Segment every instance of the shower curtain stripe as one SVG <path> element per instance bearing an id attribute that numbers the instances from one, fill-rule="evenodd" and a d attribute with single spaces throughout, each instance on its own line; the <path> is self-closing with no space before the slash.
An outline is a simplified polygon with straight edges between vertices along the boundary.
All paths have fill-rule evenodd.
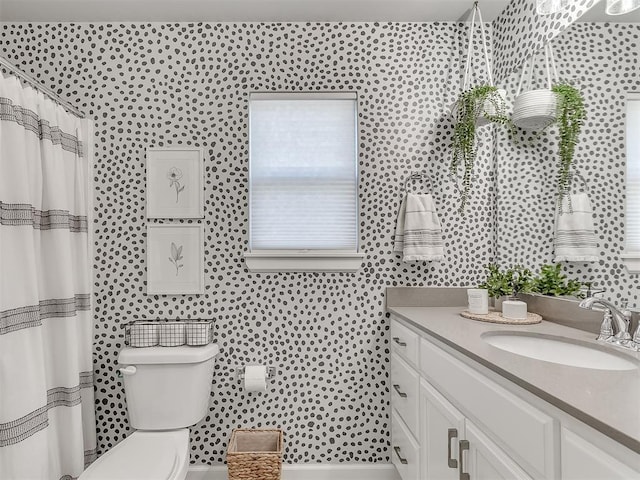
<path id="1" fill-rule="evenodd" d="M 42 326 L 42 320 L 50 318 L 71 317 L 76 316 L 79 311 L 86 311 L 90 310 L 90 294 L 78 294 L 74 298 L 64 299 L 56 299 L 44 300 L 35 305 L 27 306 L 0 312 L 0 335 L 6 334 L 21 329 Z"/>
<path id="2" fill-rule="evenodd" d="M 0 230 L 0 479 L 56 480 L 77 478 L 88 463 L 95 459 L 96 445 L 92 349 L 93 323 L 91 307 L 90 198 L 90 165 L 83 152 L 84 145 L 89 145 L 89 123 L 72 115 L 34 89 L 22 85 L 17 78 L 0 76 Z"/>
<path id="3" fill-rule="evenodd" d="M 0 97 L 0 121 L 12 121 L 22 126 L 28 131 L 36 135 L 42 140 L 49 140 L 55 145 L 60 145 L 65 150 L 75 153 L 81 157 L 83 150 L 82 142 L 74 135 L 69 133 L 63 132 L 59 126 L 51 126 L 49 121 L 42 118 L 33 111 L 14 105 L 12 100 L 4 97 Z"/>
<path id="4" fill-rule="evenodd" d="M 91 463 L 96 460 L 97 456 L 97 449 L 93 449 L 91 450 L 87 450 L 84 452 L 85 464 L 87 466 Z"/>
<path id="5" fill-rule="evenodd" d="M 85 385 L 80 384 L 74 387 L 59 387 L 52 389 L 47 392 L 47 404 L 44 406 L 17 420 L 4 424 L 0 424 L 0 447 L 17 443 L 27 438 L 48 425 L 48 411 L 53 408 L 60 406 L 65 406 L 69 407 L 79 405 L 81 401 L 81 388 L 93 388 L 93 384 Z"/>
<path id="6" fill-rule="evenodd" d="M 86 232 L 88 229 L 88 221 L 86 216 L 71 215 L 68 211 L 56 210 L 41 211 L 30 205 L 26 204 L 7 204 L 0 201 L 0 224 L 8 226 L 22 226 L 29 225 L 38 230 L 66 229 L 72 232 Z"/>

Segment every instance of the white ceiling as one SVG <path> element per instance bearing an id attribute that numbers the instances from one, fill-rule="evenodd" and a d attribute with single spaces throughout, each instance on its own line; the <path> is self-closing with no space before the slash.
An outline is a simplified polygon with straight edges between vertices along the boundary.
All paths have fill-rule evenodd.
<path id="1" fill-rule="evenodd" d="M 92 22 L 142 21 L 173 22 L 183 21 L 196 22 L 237 21 L 389 21 L 423 22 L 432 21 L 454 21 L 464 19 L 472 4 L 472 0 L 0 0 L 0 21 L 28 21 L 32 22 L 59 21 Z M 605 1 L 601 0 L 579 21 L 602 22 L 640 22 L 640 9 L 627 15 L 607 16 L 604 12 Z M 501 12 L 510 0 L 481 0 L 484 21 L 493 21 Z"/>
<path id="2" fill-rule="evenodd" d="M 460 19 L 472 5 L 472 0 L 0 0 L 0 21 L 72 21 L 83 22 L 144 21 L 171 22 L 184 21 L 198 22 L 233 21 L 400 21 L 414 22 L 435 21 L 454 21 Z M 484 21 L 491 21 L 499 15 L 510 0 L 482 0 L 481 5 Z"/>

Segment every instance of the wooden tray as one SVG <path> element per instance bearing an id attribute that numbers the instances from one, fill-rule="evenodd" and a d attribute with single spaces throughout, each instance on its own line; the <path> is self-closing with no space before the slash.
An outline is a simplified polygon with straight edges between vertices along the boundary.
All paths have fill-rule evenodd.
<path id="1" fill-rule="evenodd" d="M 460 315 L 465 318 L 486 322 L 499 324 L 520 325 L 528 325 L 540 323 L 542 321 L 542 317 L 538 314 L 530 312 L 527 313 L 527 319 L 518 320 L 516 319 L 508 319 L 503 317 L 501 312 L 491 311 L 487 314 L 474 314 L 467 311 L 460 312 Z"/>

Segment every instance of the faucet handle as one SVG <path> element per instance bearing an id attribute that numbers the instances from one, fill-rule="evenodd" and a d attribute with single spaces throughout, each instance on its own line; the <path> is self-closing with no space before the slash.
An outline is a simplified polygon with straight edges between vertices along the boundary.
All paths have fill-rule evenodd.
<path id="1" fill-rule="evenodd" d="M 609 309 L 606 309 L 604 313 L 602 324 L 601 324 L 599 336 L 598 335 L 597 340 L 602 341 L 607 341 L 612 338 L 614 333 L 613 331 L 612 322 L 613 316 Z"/>
<path id="2" fill-rule="evenodd" d="M 635 332 L 631 340 L 627 345 L 631 348 L 636 351 L 640 351 L 640 324 L 639 324 L 635 331 Z"/>

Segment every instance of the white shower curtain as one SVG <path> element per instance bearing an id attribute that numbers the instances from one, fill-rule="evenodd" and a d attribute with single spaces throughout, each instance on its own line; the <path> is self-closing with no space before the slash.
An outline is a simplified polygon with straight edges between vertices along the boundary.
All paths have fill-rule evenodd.
<path id="1" fill-rule="evenodd" d="M 96 444 L 92 363 L 92 329 L 90 260 L 88 238 L 88 209 L 89 161 L 83 151 L 83 135 L 87 134 L 88 122 L 65 112 L 62 108 L 33 89 L 22 85 L 17 78 L 0 76 L 0 480 L 54 480 L 76 478 L 94 457 Z"/>

